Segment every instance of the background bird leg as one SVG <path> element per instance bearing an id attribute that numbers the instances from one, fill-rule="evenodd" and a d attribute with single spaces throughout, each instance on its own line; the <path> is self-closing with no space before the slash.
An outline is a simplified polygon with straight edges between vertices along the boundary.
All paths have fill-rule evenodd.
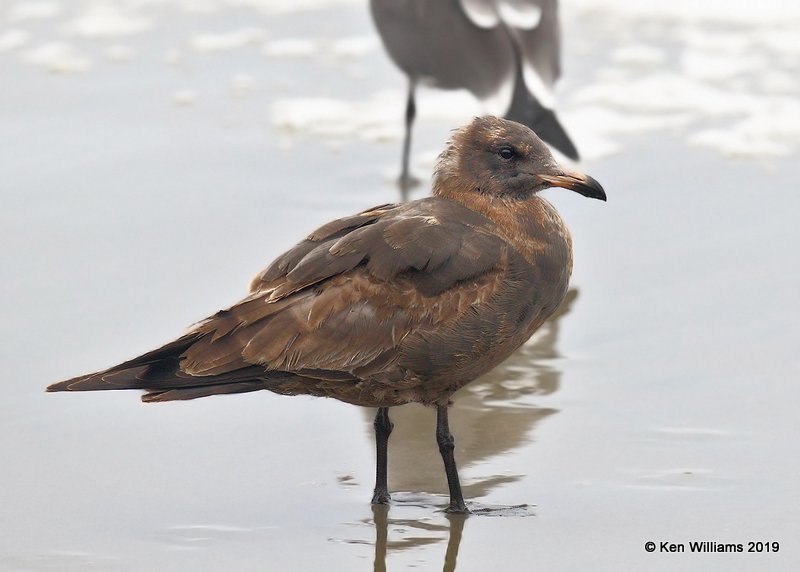
<path id="1" fill-rule="evenodd" d="M 416 113 L 415 94 L 416 81 L 413 79 L 409 79 L 409 83 L 405 117 L 405 136 L 403 146 L 401 172 L 399 183 L 403 203 L 408 199 L 408 191 L 420 182 L 411 175 L 409 166 L 410 160 L 411 134 Z"/>
<path id="2" fill-rule="evenodd" d="M 374 422 L 376 444 L 376 482 L 373 497 L 371 502 L 374 504 L 385 504 L 389 502 L 390 498 L 387 483 L 388 447 L 388 440 L 393 428 L 393 424 L 390 420 L 388 412 L 388 407 L 382 407 L 378 409 Z"/>
<path id="3" fill-rule="evenodd" d="M 437 418 L 436 437 L 440 452 L 444 463 L 450 495 L 450 502 L 446 512 L 453 513 L 469 513 L 463 498 L 456 465 L 454 457 L 454 439 L 449 429 L 448 414 L 448 409 L 446 405 L 439 405 L 437 408 Z"/>

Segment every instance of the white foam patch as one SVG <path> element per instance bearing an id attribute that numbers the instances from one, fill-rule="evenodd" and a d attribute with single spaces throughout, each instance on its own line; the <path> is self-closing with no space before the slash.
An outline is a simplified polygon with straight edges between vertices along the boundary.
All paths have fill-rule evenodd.
<path id="1" fill-rule="evenodd" d="M 172 66 L 179 66 L 183 63 L 184 59 L 183 53 L 176 49 L 169 49 L 164 52 L 162 58 L 165 64 Z"/>
<path id="2" fill-rule="evenodd" d="M 265 14 L 282 14 L 316 10 L 321 10 L 330 9 L 347 6 L 357 6 L 364 7 L 364 0 L 226 0 L 226 4 L 253 8 Z"/>
<path id="3" fill-rule="evenodd" d="M 172 93 L 171 98 L 172 101 L 175 105 L 184 107 L 193 105 L 197 99 L 197 93 L 193 90 L 186 88 L 175 91 Z"/>
<path id="4" fill-rule="evenodd" d="M 666 55 L 664 50 L 651 45 L 641 44 L 633 44 L 616 49 L 612 54 L 612 61 L 618 65 L 635 68 L 646 68 L 658 66 L 666 60 Z"/>
<path id="5" fill-rule="evenodd" d="M 687 113 L 643 114 L 637 114 L 617 111 L 602 107 L 587 106 L 575 111 L 564 114 L 564 119 L 569 125 L 584 126 L 594 131 L 610 134 L 632 134 L 680 128 L 685 126 L 690 122 L 690 117 Z"/>
<path id="6" fill-rule="evenodd" d="M 265 43 L 262 47 L 262 54 L 271 57 L 298 58 L 316 58 L 329 61 L 334 60 L 353 60 L 380 49 L 380 45 L 377 36 L 353 36 L 332 39 L 286 38 L 278 39 Z"/>
<path id="7" fill-rule="evenodd" d="M 782 29 L 778 28 L 760 30 L 757 35 L 756 42 L 773 51 L 785 54 L 791 56 L 800 56 L 800 34 L 796 28 L 792 27 L 786 27 Z"/>
<path id="8" fill-rule="evenodd" d="M 125 63 L 132 61 L 134 57 L 134 51 L 130 46 L 116 44 L 108 47 L 105 52 L 106 58 L 112 62 Z"/>
<path id="9" fill-rule="evenodd" d="M 285 135 L 296 137 L 325 138 L 332 140 L 352 139 L 375 142 L 396 141 L 403 137 L 404 127 L 402 118 L 405 107 L 405 93 L 401 91 L 381 91 L 364 100 L 321 98 L 300 98 L 294 97 L 279 99 L 274 102 L 271 109 L 271 120 L 274 127 Z M 437 118 L 445 120 L 453 125 L 464 123 L 480 111 L 474 98 L 465 93 L 453 92 L 424 92 L 418 99 L 418 117 L 422 120 Z"/>
<path id="10" fill-rule="evenodd" d="M 307 39 L 290 38 L 286 39 L 275 40 L 267 43 L 262 47 L 262 54 L 273 57 L 314 57 L 319 51 L 319 47 L 317 42 Z"/>
<path id="11" fill-rule="evenodd" d="M 738 129 L 707 129 L 694 134 L 687 139 L 690 144 L 715 150 L 734 158 L 755 158 L 769 156 L 784 156 L 790 154 L 791 150 L 789 146 L 775 142 L 767 138 L 754 138 Z"/>
<path id="12" fill-rule="evenodd" d="M 202 33 L 192 36 L 189 41 L 189 45 L 195 52 L 216 52 L 232 50 L 252 45 L 257 45 L 263 42 L 266 35 L 263 30 L 256 28 L 245 28 L 239 30 L 223 33 Z"/>
<path id="13" fill-rule="evenodd" d="M 252 92 L 256 82 L 252 76 L 248 74 L 237 74 L 232 79 L 229 92 L 232 97 L 241 98 L 248 96 Z"/>
<path id="14" fill-rule="evenodd" d="M 138 13 L 135 9 L 123 8 L 114 3 L 95 3 L 69 24 L 68 28 L 72 34 L 83 38 L 94 39 L 121 37 L 139 34 L 152 28 L 154 24 L 150 19 Z"/>
<path id="15" fill-rule="evenodd" d="M 758 98 L 752 94 L 743 92 L 738 93 L 712 86 L 672 71 L 663 71 L 646 75 L 634 76 L 625 82 L 618 78 L 614 82 L 593 84 L 577 91 L 573 99 L 579 103 L 607 106 L 618 110 L 648 113 L 661 113 L 682 112 L 699 113 L 711 116 L 728 115 L 748 110 L 757 103 Z"/>
<path id="16" fill-rule="evenodd" d="M 465 90 L 449 91 L 443 91 L 422 87 L 417 90 L 417 116 L 423 119 L 443 120 L 456 126 L 470 121 L 472 118 L 486 113 L 482 103 Z M 393 117 L 401 116 L 405 108 L 405 94 L 403 94 L 403 103 L 398 114 L 393 109 Z"/>
<path id="17" fill-rule="evenodd" d="M 583 161 L 594 161 L 623 152 L 623 147 L 618 141 L 599 132 L 593 131 L 581 126 L 574 128 L 568 126 L 568 131 L 578 147 L 580 151 L 580 156 Z M 563 161 L 571 161 L 567 158 L 565 158 L 556 150 L 551 148 L 552 153 L 557 156 Z"/>
<path id="18" fill-rule="evenodd" d="M 28 44 L 30 40 L 30 35 L 26 30 L 13 29 L 0 32 L 0 53 L 17 49 Z"/>
<path id="19" fill-rule="evenodd" d="M 8 11 L 8 17 L 10 21 L 16 21 L 53 18 L 61 13 L 61 7 L 58 3 L 50 1 L 32 1 L 28 2 L 23 2 L 13 5 Z"/>
<path id="20" fill-rule="evenodd" d="M 800 139 L 800 99 L 793 97 L 783 97 L 778 96 L 765 99 L 763 103 L 759 108 L 751 110 L 750 114 L 742 121 L 735 125 L 735 128 L 754 137 L 774 138 L 775 140 L 782 141 L 788 144 L 796 144 Z"/>
<path id="21" fill-rule="evenodd" d="M 605 51 L 608 61 L 590 76 L 577 77 L 569 65 L 564 74 L 570 86 L 578 86 L 556 109 L 585 159 L 602 156 L 624 148 L 624 139 L 642 133 L 670 130 L 693 144 L 736 157 L 770 157 L 798 151 L 800 140 L 796 102 L 800 101 L 800 32 L 800 3 L 795 0 L 764 0 L 757 2 L 718 0 L 675 0 L 669 3 L 653 0 L 572 0 L 559 6 L 565 37 L 577 45 L 591 46 L 597 59 Z M 6 22 L 45 19 L 56 21 L 46 37 L 63 38 L 65 34 L 90 39 L 111 39 L 111 47 L 99 46 L 99 56 L 117 62 L 132 60 L 131 40 L 113 40 L 171 25 L 169 17 L 190 13 L 205 21 L 250 9 L 268 16 L 352 6 L 367 13 L 365 0 L 53 0 L 13 0 L 0 13 Z M 383 92 L 361 100 L 305 99 L 276 101 L 272 118 L 284 131 L 340 139 L 396 140 L 402 137 L 405 93 Z M 168 65 L 183 65 L 189 53 L 221 52 L 256 45 L 269 57 L 314 58 L 339 65 L 346 77 L 363 77 L 373 72 L 362 57 L 381 49 L 376 35 L 324 38 L 318 30 L 307 30 L 307 37 L 268 41 L 269 37 L 259 28 L 243 28 L 238 30 L 197 33 L 166 46 L 176 48 L 163 53 Z M 11 28 L 0 32 L 0 52 L 19 50 L 21 60 L 57 73 L 78 73 L 91 69 L 91 58 L 66 42 L 33 43 L 29 31 Z M 455 126 L 475 114 L 504 112 L 511 89 L 505 89 L 481 105 L 467 93 L 420 90 L 418 100 L 419 117 L 443 119 Z M 535 13 L 523 13 L 524 0 L 494 0 L 484 15 L 487 21 L 513 17 L 533 23 Z M 244 74 L 229 78 L 229 94 L 242 98 L 251 92 L 255 80 Z M 197 97 L 190 89 L 172 93 L 176 105 L 192 105 Z M 487 6 L 483 0 L 469 0 L 475 11 Z M 266 20 L 271 27 L 279 19 L 262 19 L 254 13 L 256 26 Z M 270 86 L 275 87 L 281 79 L 271 79 Z"/>
<path id="22" fill-rule="evenodd" d="M 271 119 L 274 126 L 280 131 L 287 135 L 309 137 L 320 137 L 338 139 L 359 139 L 369 141 L 396 140 L 402 136 L 402 127 L 399 121 L 390 122 L 386 115 L 386 109 L 401 110 L 404 103 L 403 94 L 384 92 L 362 101 L 349 101 L 326 98 L 295 98 L 279 99 L 272 104 Z"/>
<path id="23" fill-rule="evenodd" d="M 56 42 L 51 42 L 40 45 L 27 51 L 22 54 L 22 61 L 44 68 L 52 73 L 69 74 L 87 72 L 91 67 L 91 60 L 87 57 L 81 54 L 72 46 L 68 44 Z"/>
<path id="24" fill-rule="evenodd" d="M 783 71 L 771 69 L 765 69 L 758 77 L 759 84 L 766 94 L 780 94 L 787 95 L 800 93 L 800 78 Z"/>
<path id="25" fill-rule="evenodd" d="M 684 113 L 674 113 L 650 115 L 623 112 L 599 106 L 583 106 L 577 110 L 560 114 L 563 123 L 578 147 L 584 160 L 594 160 L 621 152 L 623 148 L 614 138 L 619 135 L 631 135 L 656 131 L 675 130 L 683 127 L 689 123 L 690 117 Z"/>
<path id="26" fill-rule="evenodd" d="M 339 38 L 332 41 L 329 46 L 328 51 L 331 55 L 342 58 L 354 58 L 361 57 L 375 51 L 379 48 L 379 39 L 375 36 L 354 36 Z"/>
<path id="27" fill-rule="evenodd" d="M 766 67 L 767 63 L 763 56 L 752 54 L 743 54 L 734 58 L 729 54 L 724 54 L 694 50 L 686 50 L 681 57 L 681 67 L 687 76 L 713 83 L 717 83 L 748 74 Z"/>
<path id="28" fill-rule="evenodd" d="M 610 66 L 595 73 L 594 81 L 585 82 L 572 96 L 570 103 L 583 117 L 576 124 L 576 141 L 583 154 L 593 153 L 591 147 L 583 143 L 584 134 L 619 140 L 628 134 L 620 125 L 633 132 L 645 132 L 671 128 L 686 138 L 688 144 L 713 149 L 728 156 L 740 158 L 772 157 L 795 153 L 800 143 L 798 108 L 800 97 L 800 76 L 797 65 L 800 54 L 800 3 L 789 0 L 769 0 L 759 3 L 708 1 L 694 3 L 684 0 L 667 3 L 644 0 L 629 2 L 621 0 L 577 0 L 562 7 L 567 16 L 565 26 L 569 30 L 571 17 L 591 18 L 595 29 L 613 35 L 615 29 L 628 43 L 610 53 Z M 599 114 L 599 108 L 614 112 L 618 117 L 606 112 Z"/>
<path id="29" fill-rule="evenodd" d="M 726 31 L 715 29 L 710 33 L 707 26 L 688 25 L 681 28 L 676 36 L 688 49 L 723 54 L 741 54 L 752 48 L 753 38 L 751 30 Z"/>
<path id="30" fill-rule="evenodd" d="M 660 0 L 638 0 L 634 2 L 627 0 L 572 0 L 561 4 L 562 11 L 569 17 L 580 15 L 633 18 L 650 21 L 665 20 L 672 22 L 703 23 L 709 22 L 750 26 L 776 24 L 783 25 L 800 22 L 800 3 L 789 0 L 763 0 L 756 2 L 721 0 L 673 0 L 667 3 Z"/>
<path id="31" fill-rule="evenodd" d="M 204 15 L 217 13 L 222 9 L 222 3 L 218 0 L 177 0 L 178 7 L 181 12 L 191 14 L 202 14 Z"/>
<path id="32" fill-rule="evenodd" d="M 635 126 L 634 131 L 648 131 L 671 127 L 690 127 L 697 123 L 716 123 L 690 135 L 688 139 L 689 144 L 713 148 L 727 155 L 741 158 L 750 157 L 786 155 L 800 140 L 800 104 L 797 97 L 797 83 L 792 76 L 773 70 L 766 73 L 782 91 L 780 95 L 772 95 L 763 91 L 764 82 L 754 82 L 762 91 L 747 89 L 747 81 L 735 89 L 725 85 L 715 86 L 712 82 L 729 79 L 751 71 L 761 72 L 757 61 L 744 62 L 744 68 L 735 73 L 725 66 L 711 72 L 705 68 L 711 66 L 707 59 L 701 67 L 688 74 L 665 72 L 633 77 L 617 76 L 613 82 L 602 82 L 578 91 L 573 100 L 585 106 L 610 110 L 619 114 L 613 121 L 595 115 L 593 121 L 580 121 L 583 128 L 590 126 L 598 133 L 606 134 L 623 133 L 619 125 Z"/>

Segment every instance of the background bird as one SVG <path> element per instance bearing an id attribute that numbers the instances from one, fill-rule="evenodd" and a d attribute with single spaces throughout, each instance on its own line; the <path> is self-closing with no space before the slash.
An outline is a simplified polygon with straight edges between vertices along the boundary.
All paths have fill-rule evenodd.
<path id="1" fill-rule="evenodd" d="M 577 150 L 555 115 L 552 88 L 561 74 L 560 59 L 560 32 L 557 0 L 370 0 L 371 13 L 388 54 L 409 79 L 400 183 L 406 189 L 411 183 L 409 164 L 412 125 L 416 114 L 415 88 L 420 83 L 444 89 L 466 89 L 485 102 L 490 112 L 527 125 L 545 141 L 571 159 L 579 159 Z"/>
<path id="2" fill-rule="evenodd" d="M 392 429 L 389 407 L 415 402 L 437 407 L 437 438 L 450 490 L 450 512 L 467 512 L 459 483 L 448 420 L 450 397 L 459 388 L 496 366 L 523 344 L 558 307 L 566 294 L 572 266 L 571 238 L 556 210 L 537 193 L 550 186 L 564 187 L 593 198 L 605 200 L 604 190 L 594 179 L 559 166 L 541 140 L 524 125 L 493 117 L 484 117 L 455 132 L 440 158 L 434 180 L 433 196 L 408 203 L 383 205 L 326 224 L 278 258 L 252 281 L 249 297 L 192 327 L 185 335 L 155 350 L 111 368 L 51 385 L 49 391 L 76 391 L 114 389 L 143 389 L 145 402 L 193 399 L 212 395 L 267 390 L 287 395 L 308 394 L 379 408 L 375 420 L 378 459 L 373 503 L 387 503 L 387 442 Z"/>

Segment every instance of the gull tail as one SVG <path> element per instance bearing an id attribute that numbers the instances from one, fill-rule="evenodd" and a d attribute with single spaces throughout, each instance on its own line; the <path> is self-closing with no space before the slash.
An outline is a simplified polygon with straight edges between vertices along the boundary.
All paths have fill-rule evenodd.
<path id="1" fill-rule="evenodd" d="M 193 399 L 213 395 L 254 391 L 266 388 L 263 367 L 247 367 L 220 375 L 208 376 L 192 376 L 180 370 L 181 355 L 203 335 L 195 333 L 184 336 L 157 349 L 102 371 L 73 378 L 47 386 L 47 392 L 115 390 L 135 389 L 147 391 L 142 397 L 143 402 L 151 402 Z"/>

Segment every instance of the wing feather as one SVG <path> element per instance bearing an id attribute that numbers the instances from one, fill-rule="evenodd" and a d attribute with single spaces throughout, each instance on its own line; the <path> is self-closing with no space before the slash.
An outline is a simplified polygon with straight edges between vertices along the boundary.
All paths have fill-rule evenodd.
<path id="1" fill-rule="evenodd" d="M 354 215 L 329 222 L 311 233 L 307 238 L 285 253 L 280 256 L 254 279 L 251 284 L 251 291 L 255 291 L 265 284 L 269 284 L 280 277 L 284 276 L 321 243 L 339 237 L 365 225 L 373 223 L 386 212 L 396 206 L 392 204 L 383 204 Z"/>
<path id="2" fill-rule="evenodd" d="M 455 312 L 468 312 L 480 295 L 474 283 L 468 295 L 459 290 L 459 283 L 481 277 L 503 262 L 506 244 L 489 230 L 492 223 L 482 216 L 447 199 L 431 198 L 413 204 L 385 205 L 323 226 L 275 262 L 254 281 L 254 292 L 240 303 L 197 325 L 198 341 L 184 351 L 180 369 L 193 376 L 220 375 L 257 364 L 269 370 L 296 373 L 307 371 L 345 372 L 353 378 L 384 369 L 398 358 L 398 347 L 410 333 L 444 319 L 451 319 Z"/>

